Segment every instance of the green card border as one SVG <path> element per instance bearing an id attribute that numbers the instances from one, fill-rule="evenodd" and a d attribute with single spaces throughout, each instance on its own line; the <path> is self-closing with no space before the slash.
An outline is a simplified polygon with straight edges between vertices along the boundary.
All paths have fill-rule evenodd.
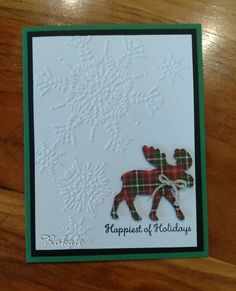
<path id="1" fill-rule="evenodd" d="M 68 262 L 91 261 L 124 260 L 162 259 L 167 258 L 193 258 L 208 257 L 208 226 L 207 203 L 206 180 L 205 138 L 204 113 L 203 79 L 202 60 L 202 44 L 201 24 L 120 24 L 118 25 L 93 25 L 55 26 L 33 27 L 27 27 L 23 29 L 23 96 L 24 118 L 24 173 L 25 195 L 25 225 L 26 247 L 26 261 L 30 263 L 45 262 Z M 28 99 L 29 99 L 28 84 L 28 47 L 27 43 L 28 37 L 28 32 L 55 31 L 89 30 L 120 30 L 122 29 L 136 30 L 144 29 L 192 29 L 196 30 L 197 40 L 197 56 L 199 104 L 200 138 L 201 168 L 202 192 L 203 240 L 203 251 L 193 252 L 150 253 L 140 254 L 122 254 L 100 255 L 68 256 L 44 256 L 36 257 L 31 255 L 31 214 L 30 203 L 31 199 L 30 190 L 30 149 L 29 145 L 30 141 L 29 106 Z"/>

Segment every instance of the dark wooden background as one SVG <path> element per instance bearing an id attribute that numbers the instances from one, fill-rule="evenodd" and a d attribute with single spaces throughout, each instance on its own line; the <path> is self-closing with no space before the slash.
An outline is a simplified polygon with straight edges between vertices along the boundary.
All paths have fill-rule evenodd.
<path id="1" fill-rule="evenodd" d="M 67 290 L 117 290 L 121 289 L 144 290 L 152 289 L 171 290 L 236 290 L 236 127 L 236 0 L 230 0 L 74 0 L 0 0 L 0 290 L 7 290 Z M 203 30 L 203 46 L 204 68 L 207 168 L 209 223 L 210 259 L 164 260 L 116 262 L 45 264 L 29 265 L 25 264 L 23 161 L 22 67 L 22 27 L 27 26 L 57 24 L 112 24 L 115 23 L 201 23 Z"/>

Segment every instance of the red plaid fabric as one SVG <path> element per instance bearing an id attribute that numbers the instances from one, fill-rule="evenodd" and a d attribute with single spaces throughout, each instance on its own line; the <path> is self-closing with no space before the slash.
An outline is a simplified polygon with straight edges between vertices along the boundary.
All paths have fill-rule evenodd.
<path id="1" fill-rule="evenodd" d="M 170 180 L 174 181 L 180 179 L 186 181 L 187 187 L 191 187 L 193 184 L 193 177 L 185 172 L 192 164 L 192 159 L 189 153 L 183 149 L 176 149 L 174 153 L 174 157 L 176 161 L 176 166 L 167 163 L 165 154 L 161 153 L 159 149 L 155 149 L 152 147 L 144 146 L 143 151 L 144 155 L 149 163 L 153 165 L 155 169 L 149 171 L 145 170 L 134 170 L 123 174 L 121 178 L 123 183 L 122 191 L 116 195 L 113 206 L 111 211 L 111 215 L 114 219 L 118 218 L 117 209 L 121 201 L 125 200 L 129 208 L 134 219 L 139 220 L 141 219 L 136 210 L 134 204 L 135 195 L 151 195 L 155 192 L 151 211 L 149 216 L 153 220 L 157 220 L 156 211 L 161 198 L 163 196 L 174 206 L 178 219 L 184 219 L 184 216 L 178 205 L 174 205 L 175 201 L 175 198 L 172 192 L 172 186 L 162 185 L 159 179 L 159 174 L 164 174 Z M 156 191 L 158 187 L 161 188 L 157 191 Z"/>

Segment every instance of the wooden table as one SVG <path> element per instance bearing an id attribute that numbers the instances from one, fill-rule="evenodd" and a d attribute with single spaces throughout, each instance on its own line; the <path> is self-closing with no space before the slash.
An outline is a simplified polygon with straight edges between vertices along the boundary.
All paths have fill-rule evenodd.
<path id="1" fill-rule="evenodd" d="M 0 0 L 0 126 L 0 264 L 0 290 L 7 290 L 102 290 L 119 289 L 146 290 L 150 289 L 173 290 L 236 290 L 236 147 L 236 19 L 236 0 L 230 0 L 106 0 Z M 203 47 L 204 65 L 207 165 L 209 220 L 210 258 L 204 259 L 166 260 L 115 262 L 45 264 L 26 265 L 25 260 L 23 173 L 23 125 L 22 102 L 22 48 L 21 31 L 24 26 L 56 24 L 100 24 L 122 23 L 202 23 L 203 31 Z"/>

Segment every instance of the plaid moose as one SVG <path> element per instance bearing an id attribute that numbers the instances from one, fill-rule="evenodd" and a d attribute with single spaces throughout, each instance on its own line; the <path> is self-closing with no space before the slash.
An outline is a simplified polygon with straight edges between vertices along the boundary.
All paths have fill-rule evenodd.
<path id="1" fill-rule="evenodd" d="M 143 152 L 146 160 L 156 168 L 152 170 L 133 170 L 122 175 L 121 179 L 123 183 L 122 190 L 115 197 L 111 212 L 112 219 L 117 219 L 118 217 L 117 210 L 119 205 L 122 201 L 126 201 L 132 216 L 136 220 L 142 220 L 135 207 L 134 202 L 136 195 L 152 195 L 153 197 L 151 210 L 149 215 L 150 219 L 154 221 L 159 219 L 156 213 L 161 197 L 163 196 L 169 201 L 174 208 L 177 216 L 180 220 L 184 220 L 184 215 L 179 206 L 179 202 L 178 191 L 186 187 L 193 187 L 193 177 L 185 172 L 185 171 L 191 167 L 192 163 L 192 159 L 189 153 L 184 149 L 176 149 L 174 152 L 174 157 L 176 161 L 176 165 L 171 165 L 167 163 L 165 154 L 160 152 L 160 150 L 153 147 L 149 147 L 145 145 L 143 148 Z"/>

